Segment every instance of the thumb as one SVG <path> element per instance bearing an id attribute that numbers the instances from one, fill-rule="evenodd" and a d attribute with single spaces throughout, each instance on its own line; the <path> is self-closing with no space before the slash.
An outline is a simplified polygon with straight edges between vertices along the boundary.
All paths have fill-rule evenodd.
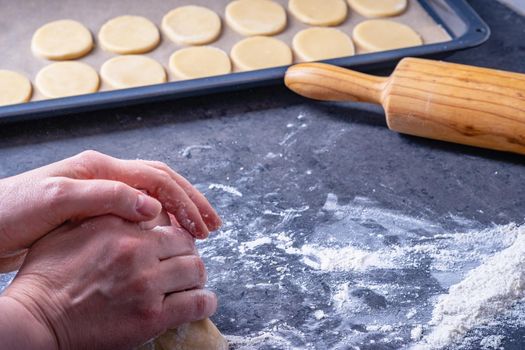
<path id="1" fill-rule="evenodd" d="M 80 180 L 63 178 L 65 190 L 59 201 L 53 203 L 54 208 L 49 208 L 63 221 L 111 214 L 133 222 L 137 222 L 150 220 L 158 216 L 162 210 L 162 206 L 159 201 L 124 183 L 118 181 L 94 179 L 92 180 Z"/>

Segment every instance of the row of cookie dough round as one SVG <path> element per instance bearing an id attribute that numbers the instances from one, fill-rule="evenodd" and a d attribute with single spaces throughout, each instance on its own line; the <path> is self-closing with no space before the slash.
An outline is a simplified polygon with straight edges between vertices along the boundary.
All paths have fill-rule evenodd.
<path id="1" fill-rule="evenodd" d="M 32 38 L 31 45 L 32 50 L 35 55 L 52 60 L 68 60 L 80 58 L 89 53 L 94 48 L 94 41 L 90 31 L 81 23 L 73 20 L 64 19 L 48 23 L 37 29 Z M 105 23 L 101 28 L 98 34 L 100 45 L 104 50 L 118 54 L 140 54 L 150 52 L 160 44 L 160 33 L 156 25 L 145 17 L 125 15 L 113 18 Z M 216 40 L 221 33 L 221 21 L 218 15 L 205 7 L 197 6 L 184 6 L 171 11 L 162 19 L 162 28 L 164 33 L 173 41 L 180 44 L 193 45 L 205 44 Z"/>
<path id="2" fill-rule="evenodd" d="M 82 57 L 91 51 L 94 46 L 93 38 L 89 30 L 79 22 L 65 19 L 48 23 L 40 28 L 34 33 L 31 44 L 32 50 L 36 55 L 53 60 L 68 60 Z M 119 54 L 137 54 L 149 52 L 160 44 L 160 34 L 155 24 L 145 17 L 125 15 L 113 18 L 103 25 L 98 34 L 101 47 L 108 51 Z M 168 38 L 176 43 L 186 45 L 200 45 L 212 43 L 221 35 L 221 19 L 214 11 L 202 6 L 187 5 L 172 10 L 163 17 L 161 25 L 162 30 Z M 270 0 L 235 0 L 228 4 L 225 11 L 226 20 L 233 29 L 244 35 L 272 35 L 283 31 L 287 24 L 286 12 L 282 6 Z M 291 13 L 302 22 L 318 26 L 338 25 L 347 18 L 347 6 L 344 0 L 290 0 L 288 5 Z M 356 11 L 368 17 L 391 16 L 403 12 L 407 6 L 407 0 L 347 0 Z"/>
<path id="3" fill-rule="evenodd" d="M 45 97 L 54 98 L 97 92 L 100 84 L 97 72 L 87 64 L 76 62 L 57 62 L 43 68 L 37 75 L 35 81 L 37 87 Z M 102 78 L 110 88 L 118 89 L 163 83 L 167 81 L 166 73 L 161 64 L 149 57 L 137 55 L 125 55 L 112 58 L 103 64 L 100 71 Z M 301 61 L 314 61 L 354 55 L 355 51 L 352 39 L 345 33 L 335 28 L 315 27 L 303 30 L 297 33 L 292 44 L 295 54 Z M 238 70 L 245 71 L 292 64 L 293 59 L 292 51 L 287 44 L 275 38 L 262 36 L 256 36 L 241 40 L 231 49 L 231 58 Z M 172 74 L 179 79 L 189 79 L 226 74 L 232 71 L 231 61 L 227 54 L 220 49 L 209 46 L 183 48 L 177 51 L 169 58 L 169 68 Z M 355 27 L 353 37 L 359 47 L 364 51 L 371 52 L 418 45 L 422 43 L 420 36 L 408 26 L 393 21 L 383 20 L 367 20 Z M 11 71 L 0 71 L 0 105 L 27 102 L 31 97 L 31 83 L 24 77 Z"/>
<path id="4" fill-rule="evenodd" d="M 286 10 L 279 4 L 270 0 L 234 0 L 227 5 L 225 11 L 225 19 L 229 26 L 237 32 L 245 36 L 266 35 L 274 35 L 283 31 L 287 23 Z M 348 16 L 348 7 L 345 0 L 288 0 L 288 9 L 295 18 L 306 24 L 316 26 L 336 26 L 344 22 Z M 361 15 L 368 18 L 387 17 L 395 16 L 404 12 L 408 5 L 408 0 L 346 0 L 351 8 Z"/>

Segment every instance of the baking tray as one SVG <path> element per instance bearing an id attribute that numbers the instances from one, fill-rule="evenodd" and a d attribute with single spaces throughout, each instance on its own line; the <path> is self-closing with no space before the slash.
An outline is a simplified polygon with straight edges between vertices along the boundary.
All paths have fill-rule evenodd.
<path id="1" fill-rule="evenodd" d="M 0 0 L 0 30 L 6 33 L 11 29 L 11 39 L 16 38 L 16 42 L 0 38 L 0 48 L 5 52 L 24 55 L 25 60 L 15 56 L 0 58 L 0 67 L 24 72 L 32 80 L 37 71 L 50 62 L 35 58 L 29 50 L 31 34 L 43 23 L 62 18 L 72 18 L 85 23 L 95 36 L 102 23 L 116 15 L 131 14 L 143 15 L 158 24 L 161 18 L 168 10 L 184 4 L 197 4 L 210 7 L 222 15 L 227 1 L 183 0 L 161 1 L 154 7 L 154 1 L 148 2 L 105 1 L 99 0 L 86 2 L 81 0 L 55 1 L 22 1 Z M 44 99 L 36 92 L 32 102 L 0 107 L 0 123 L 39 119 L 64 114 L 90 111 L 128 105 L 223 92 L 281 83 L 287 66 L 247 72 L 237 72 L 226 75 L 197 79 L 171 82 L 155 85 L 126 89 L 99 92 L 91 94 L 55 99 Z M 375 53 L 362 54 L 323 61 L 329 63 L 364 71 L 394 66 L 402 57 L 411 56 L 440 58 L 451 52 L 476 46 L 487 40 L 490 34 L 490 29 L 465 0 L 412 0 L 413 4 L 405 16 L 407 21 L 423 36 L 426 44 L 419 46 Z M 156 59 L 166 67 L 169 54 L 178 48 L 164 38 L 161 46 L 148 55 Z M 234 42 L 242 38 L 223 23 L 224 31 L 218 43 L 211 44 L 229 51 Z M 102 51 L 97 46 L 93 53 L 81 59 L 98 70 L 102 62 L 115 55 Z M 288 29 L 276 37 L 290 43 L 294 31 Z M 308 26 L 298 23 L 288 12 L 289 25 L 299 30 Z M 439 30 L 430 26 L 418 29 L 419 22 L 424 23 L 424 17 L 428 17 Z M 353 17 L 346 22 L 363 20 L 352 11 Z M 21 67 L 4 66 L 4 61 L 17 64 Z M 287 0 L 279 1 L 286 7 Z M 353 25 L 345 22 L 344 26 Z M 418 14 L 417 10 L 426 12 Z"/>

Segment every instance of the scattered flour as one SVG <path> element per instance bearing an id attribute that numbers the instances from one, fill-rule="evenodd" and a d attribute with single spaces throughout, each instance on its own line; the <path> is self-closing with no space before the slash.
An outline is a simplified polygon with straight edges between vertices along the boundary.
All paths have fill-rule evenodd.
<path id="1" fill-rule="evenodd" d="M 241 192 L 234 187 L 226 185 L 220 184 L 211 184 L 207 187 L 210 189 L 216 189 L 221 190 L 227 193 L 231 194 L 235 196 L 242 197 L 243 195 Z"/>
<path id="2" fill-rule="evenodd" d="M 254 250 L 256 248 L 263 245 L 272 243 L 272 239 L 269 237 L 262 237 L 252 241 L 248 242 L 244 242 L 239 245 L 239 252 L 242 254 L 246 253 L 246 251 Z"/>
<path id="3" fill-rule="evenodd" d="M 320 320 L 326 317 L 326 316 L 323 310 L 318 310 L 314 311 L 314 316 L 316 320 Z"/>
<path id="4" fill-rule="evenodd" d="M 192 154 L 192 150 L 205 149 L 212 149 L 212 147 L 207 145 L 193 145 L 186 147 L 180 151 L 180 155 L 183 157 L 190 158 Z"/>
<path id="5" fill-rule="evenodd" d="M 418 324 L 413 328 L 412 329 L 410 333 L 410 338 L 414 341 L 419 341 L 421 338 L 423 333 L 423 329 L 422 325 Z"/>
<path id="6" fill-rule="evenodd" d="M 408 319 L 411 319 L 417 314 L 417 310 L 414 308 L 410 309 L 406 314 L 406 318 Z"/>
<path id="7" fill-rule="evenodd" d="M 483 350 L 496 350 L 503 349 L 502 345 L 502 341 L 506 338 L 502 335 L 491 335 L 486 337 L 481 340 L 480 345 Z"/>
<path id="8" fill-rule="evenodd" d="M 430 324 L 435 326 L 429 335 L 424 338 L 422 343 L 415 346 L 416 349 L 438 349 L 458 341 L 470 330 L 475 327 L 489 322 L 512 307 L 518 301 L 525 296 L 525 228 L 512 226 L 519 234 L 512 245 L 488 258 L 478 267 L 470 271 L 462 281 L 450 287 L 448 294 L 440 296 L 434 307 Z"/>
<path id="9" fill-rule="evenodd" d="M 385 325 L 371 324 L 373 325 L 368 325 L 366 326 L 366 330 L 370 332 L 381 332 L 385 333 L 386 332 L 392 332 L 394 329 L 395 328 L 391 325 Z"/>
<path id="10" fill-rule="evenodd" d="M 282 153 L 278 153 L 278 154 L 272 152 L 268 152 L 265 157 L 266 158 L 268 159 L 281 158 L 283 157 L 283 154 Z"/>
<path id="11" fill-rule="evenodd" d="M 365 270 L 372 267 L 377 268 L 393 268 L 392 262 L 387 259 L 384 259 L 379 252 L 370 252 L 357 249 L 351 246 L 347 246 L 342 248 L 323 248 L 318 246 L 304 245 L 300 252 L 303 256 L 302 262 L 314 269 L 326 271 L 338 271 Z"/>

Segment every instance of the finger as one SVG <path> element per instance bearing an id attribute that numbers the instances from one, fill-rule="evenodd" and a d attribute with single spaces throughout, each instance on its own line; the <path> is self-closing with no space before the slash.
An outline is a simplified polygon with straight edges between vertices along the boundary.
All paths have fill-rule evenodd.
<path id="1" fill-rule="evenodd" d="M 169 213 L 168 214 L 169 218 L 172 226 L 180 228 L 181 227 L 182 227 L 173 214 Z"/>
<path id="2" fill-rule="evenodd" d="M 187 180 L 184 177 L 173 170 L 164 163 L 155 161 L 143 161 L 147 164 L 157 169 L 165 172 L 180 185 L 187 194 L 193 201 L 199 210 L 209 230 L 212 231 L 217 229 L 221 226 L 222 222 L 219 216 L 203 194 L 199 191 Z"/>
<path id="3" fill-rule="evenodd" d="M 112 214 L 133 222 L 149 220 L 154 218 L 161 212 L 161 204 L 155 199 L 122 182 L 107 180 L 77 180 L 63 177 L 50 178 L 50 187 L 54 187 L 54 196 L 50 196 L 49 213 L 55 216 L 57 222 L 63 222 L 67 220 L 75 220 L 108 214 Z"/>
<path id="4" fill-rule="evenodd" d="M 197 255 L 197 251 L 195 245 L 195 240 L 193 236 L 184 229 L 170 226 L 162 227 L 158 226 L 150 230 L 143 232 L 154 241 L 154 245 L 156 250 L 158 259 L 163 260 L 178 256 L 193 255 Z"/>
<path id="5" fill-rule="evenodd" d="M 186 291 L 171 294 L 165 297 L 163 305 L 163 315 L 165 326 L 168 328 L 174 328 L 184 323 L 200 320 L 212 316 L 217 307 L 217 299 L 214 293 L 207 290 L 199 289 Z"/>
<path id="6" fill-rule="evenodd" d="M 189 255 L 187 256 L 178 256 L 161 261 L 159 268 L 159 274 L 158 278 L 160 290 L 164 294 L 183 291 L 198 288 L 203 288 L 207 279 L 206 271 L 202 259 L 194 255 Z"/>
<path id="7" fill-rule="evenodd" d="M 88 179 L 98 178 L 123 182 L 135 188 L 147 191 L 152 196 L 159 200 L 167 211 L 173 213 L 181 225 L 198 238 L 206 238 L 209 232 L 197 207 L 182 188 L 167 174 L 146 164 L 142 161 L 129 161 L 117 159 L 94 151 L 86 151 L 63 162 L 57 163 L 55 171 L 67 176 L 75 178 Z"/>

